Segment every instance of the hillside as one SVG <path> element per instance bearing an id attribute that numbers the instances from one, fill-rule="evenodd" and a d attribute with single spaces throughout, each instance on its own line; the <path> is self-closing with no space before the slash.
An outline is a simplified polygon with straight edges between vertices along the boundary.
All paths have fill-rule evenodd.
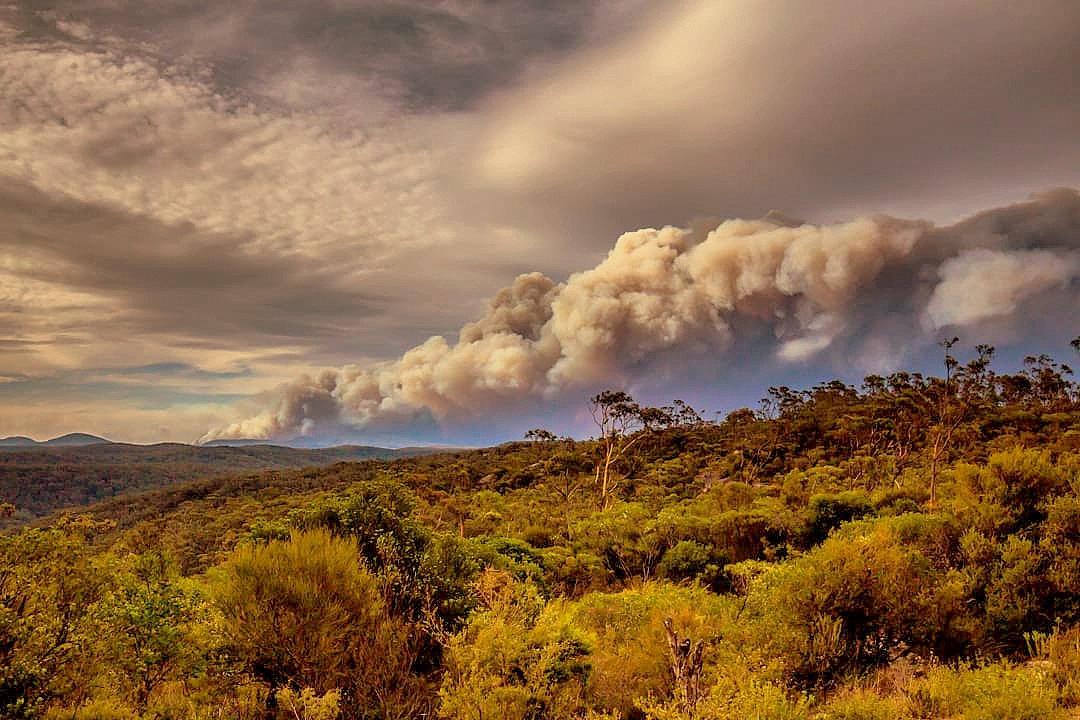
<path id="1" fill-rule="evenodd" d="M 70 433 L 65 435 L 56 437 L 45 441 L 36 441 L 26 436 L 13 436 L 0 439 L 0 450 L 64 447 L 78 447 L 102 444 L 108 444 L 112 442 L 102 437 L 84 433 Z"/>
<path id="2" fill-rule="evenodd" d="M 50 447 L 8 448 L 0 454 L 0 503 L 11 503 L 17 508 L 13 517 L 0 521 L 0 527 L 34 519 L 61 509 L 81 506 L 127 493 L 180 483 L 210 476 L 264 469 L 279 469 L 323 466 L 347 460 L 388 459 L 433 452 L 422 448 L 391 449 L 361 446 L 345 446 L 321 449 L 297 449 L 263 444 L 239 447 L 205 447 L 171 443 L 144 446 L 106 442 L 84 445 L 55 442 Z"/>
<path id="3" fill-rule="evenodd" d="M 17 448 L 30 448 L 39 445 L 39 443 L 31 438 L 23 436 L 11 436 L 1 439 L 0 440 L 0 449 Z"/>
<path id="4" fill-rule="evenodd" d="M 858 388 L 833 381 L 808 389 L 772 388 L 760 405 L 709 423 L 684 403 L 645 408 L 620 391 L 593 397 L 597 439 L 578 442 L 537 429 L 525 441 L 484 449 L 383 461 L 341 462 L 325 467 L 235 473 L 119 496 L 0 539 L 0 554 L 16 582 L 0 587 L 7 619 L 0 627 L 0 660 L 18 671 L 2 678 L 21 695 L 70 718 L 204 717 L 210 708 L 235 718 L 470 718 L 825 719 L 1022 718 L 1065 720 L 1080 709 L 1080 394 L 1067 365 L 1034 357 L 1017 373 L 996 374 L 986 349 L 964 366 L 947 354 L 945 377 L 871 376 Z"/>

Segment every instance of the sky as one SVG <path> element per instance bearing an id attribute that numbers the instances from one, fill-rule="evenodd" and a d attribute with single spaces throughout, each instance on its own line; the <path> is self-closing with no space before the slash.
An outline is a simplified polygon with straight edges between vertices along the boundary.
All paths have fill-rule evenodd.
<path id="1" fill-rule="evenodd" d="M 1045 352 L 1070 361 L 1069 341 L 1080 333 L 1080 4 L 1072 0 L 917 0 L 890 2 L 766 0 L 302 0 L 0 0 L 0 436 L 89 432 L 129 443 L 255 438 L 279 441 L 486 444 L 519 438 L 533 426 L 586 437 L 592 430 L 586 399 L 604 388 L 626 389 L 647 403 L 684 399 L 707 416 L 755 403 L 771 384 L 799 385 L 901 369 L 938 370 L 943 338 L 960 336 L 961 356 L 977 343 L 994 343 L 1005 371 L 1024 355 Z"/>

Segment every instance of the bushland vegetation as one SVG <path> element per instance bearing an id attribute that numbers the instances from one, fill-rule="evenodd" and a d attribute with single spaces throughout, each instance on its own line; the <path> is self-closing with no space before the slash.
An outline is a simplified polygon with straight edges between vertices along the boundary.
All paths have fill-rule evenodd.
<path id="1" fill-rule="evenodd" d="M 105 443 L 89 446 L 0 450 L 0 499 L 17 507 L 10 517 L 0 518 L 0 529 L 23 525 L 61 509 L 77 507 L 139 491 L 170 486 L 208 477 L 247 471 L 312 467 L 371 458 L 396 458 L 430 452 L 422 448 L 391 449 L 361 446 L 347 446 L 319 449 L 300 449 L 270 445 L 222 446 L 194 446 L 172 443 L 144 446 L 119 443 Z"/>
<path id="2" fill-rule="evenodd" d="M 113 500 L 0 536 L 0 717 L 93 719 L 210 718 L 318 720 L 439 717 L 455 720 L 762 718 L 788 719 L 1072 718 L 1080 711 L 1080 391 L 1067 364 L 1039 355 L 1009 374 L 993 370 L 993 348 L 980 346 L 965 360 L 949 339 L 941 377 L 906 373 L 867 377 L 859 388 L 835 381 L 805 389 L 771 388 L 762 404 L 710 423 L 686 403 L 644 408 L 622 391 L 593 396 L 598 436 L 579 442 L 536 428 L 526 440 L 488 449 L 427 457 L 219 477 Z"/>

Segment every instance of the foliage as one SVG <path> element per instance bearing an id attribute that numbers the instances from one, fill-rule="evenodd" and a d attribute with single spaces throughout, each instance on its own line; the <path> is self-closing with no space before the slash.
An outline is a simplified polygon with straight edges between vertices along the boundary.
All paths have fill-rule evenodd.
<path id="1" fill-rule="evenodd" d="M 26 449 L 0 449 L 0 499 L 15 506 L 9 519 L 0 512 L 0 528 L 17 526 L 62 509 L 106 500 L 128 493 L 175 485 L 214 475 L 224 475 L 247 471 L 328 466 L 338 462 L 404 457 L 426 451 L 416 449 L 400 450 L 358 446 L 318 449 L 299 449 L 268 445 L 237 447 L 194 446 L 169 443 L 146 446 L 108 443 L 88 446 Z"/>
<path id="2" fill-rule="evenodd" d="M 658 718 L 1055 718 L 1076 715 L 1080 697 L 1080 395 L 1066 364 L 1035 355 L 1016 373 L 995 374 L 992 348 L 980 347 L 967 363 L 952 339 L 944 344 L 944 378 L 902 372 L 868 377 L 859 388 L 835 380 L 803 390 L 775 386 L 757 410 L 741 409 L 713 424 L 683 403 L 648 409 L 618 390 L 595 395 L 599 438 L 580 442 L 537 429 L 524 441 L 479 450 L 297 470 L 282 469 L 181 480 L 202 470 L 169 466 L 168 451 L 148 449 L 115 473 L 118 493 L 137 472 L 158 488 L 93 504 L 82 519 L 62 518 L 0 536 L 0 716 L 13 718 L 311 720 L 367 718 Z M 81 501 L 71 458 L 10 454 L 2 466 L 42 478 L 59 501 Z M 0 503 L 0 515 L 13 524 L 30 518 L 17 504 Z"/>
<path id="3" fill-rule="evenodd" d="M 914 681 L 908 692 L 913 717 L 962 717 L 966 720 L 1046 720 L 1061 716 L 1057 689 L 1046 673 L 1037 668 L 999 663 L 956 669 L 942 666 L 931 668 L 924 677 Z"/>
<path id="4" fill-rule="evenodd" d="M 98 603 L 94 614 L 99 632 L 99 656 L 106 662 L 119 696 L 124 698 L 136 709 L 145 711 L 155 690 L 168 681 L 184 681 L 201 673 L 205 668 L 205 658 L 195 629 L 203 619 L 203 599 L 197 587 L 178 577 L 174 563 L 163 548 L 154 549 L 126 557 L 114 566 L 112 587 Z"/>
<path id="5" fill-rule="evenodd" d="M 102 594 L 105 577 L 87 549 L 87 541 L 101 526 L 83 519 L 63 521 L 50 528 L 25 530 L 12 536 L 0 536 L 0 715 L 11 718 L 35 717 L 55 698 L 85 696 L 87 688 L 76 670 L 91 637 L 90 618 L 86 611 Z"/>
<path id="6" fill-rule="evenodd" d="M 379 716 L 409 678 L 407 661 L 404 676 L 371 672 L 371 668 L 402 669 L 395 656 L 408 653 L 410 644 L 405 627 L 386 614 L 375 576 L 363 565 L 354 542 L 336 538 L 322 530 L 294 534 L 289 540 L 238 548 L 233 558 L 217 571 L 212 588 L 213 603 L 220 615 L 219 631 L 225 656 L 241 670 L 265 685 L 268 709 L 276 707 L 279 689 L 309 689 L 321 697 L 332 691 L 341 691 L 346 717 Z"/>
<path id="7" fill-rule="evenodd" d="M 440 692 L 440 716 L 453 719 L 506 719 L 522 720 L 544 717 L 569 717 L 582 710 L 584 685 L 590 669 L 588 645 L 564 623 L 544 613 L 544 602 L 532 586 L 518 583 L 502 571 L 487 571 L 477 580 L 477 591 L 482 600 L 482 608 L 474 615 L 467 628 L 448 642 L 445 677 Z"/>

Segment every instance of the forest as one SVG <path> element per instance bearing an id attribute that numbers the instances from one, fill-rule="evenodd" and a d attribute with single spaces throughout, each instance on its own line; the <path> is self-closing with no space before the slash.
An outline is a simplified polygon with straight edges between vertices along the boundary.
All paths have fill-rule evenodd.
<path id="1" fill-rule="evenodd" d="M 649 408 L 617 389 L 590 398 L 596 432 L 588 441 L 558 437 L 541 427 L 499 447 L 406 458 L 353 461 L 303 469 L 239 467 L 173 482 L 141 480 L 114 497 L 86 497 L 84 506 L 41 519 L 0 495 L 9 528 L 0 538 L 0 718 L 90 720 L 398 720 L 433 717 L 449 720 L 735 720 L 1067 719 L 1080 716 L 1080 388 L 1068 363 L 1040 354 L 1005 373 L 994 369 L 994 348 L 983 344 L 967 352 L 953 339 L 944 341 L 941 373 L 870 375 L 857 387 L 835 380 L 804 389 L 772 387 L 760 404 L 711 421 L 685 401 Z"/>
<path id="2" fill-rule="evenodd" d="M 215 446 L 195 446 L 173 443 L 162 443 L 145 446 L 106 442 L 89 446 L 22 449 L 17 447 L 0 450 L 0 499 L 18 508 L 10 517 L 0 519 L 0 530 L 29 522 L 60 509 L 75 507 L 141 490 L 167 486 L 226 473 L 253 470 L 316 467 L 348 460 L 405 457 L 433 452 L 426 448 L 391 449 L 363 446 L 343 446 L 320 449 L 301 449 L 271 445 Z"/>

